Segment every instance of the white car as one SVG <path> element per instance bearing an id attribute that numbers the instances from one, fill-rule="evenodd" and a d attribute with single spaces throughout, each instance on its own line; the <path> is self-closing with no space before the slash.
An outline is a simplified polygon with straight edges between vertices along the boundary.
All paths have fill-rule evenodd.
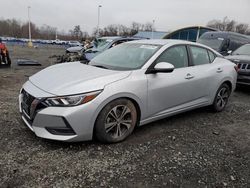
<path id="1" fill-rule="evenodd" d="M 205 106 L 210 106 L 216 111 L 221 111 L 225 108 L 231 93 L 236 88 L 237 66 L 210 48 L 197 43 L 175 40 L 140 40 L 122 44 L 105 51 L 96 57 L 87 65 L 78 62 L 68 63 L 51 66 L 30 77 L 21 90 L 19 98 L 19 105 L 22 118 L 28 127 L 38 136 L 44 138 L 65 141 L 79 141 L 90 140 L 94 137 L 101 141 L 110 143 L 122 141 L 130 135 L 136 126 L 143 125 L 175 114 Z"/>
<path id="2" fill-rule="evenodd" d="M 54 41 L 53 39 L 52 44 L 61 45 L 65 45 L 66 43 L 66 41 L 61 40 L 57 39 L 55 40 Z"/>
<path id="3" fill-rule="evenodd" d="M 83 44 L 82 44 L 78 41 L 68 41 L 68 45 L 74 47 L 79 46 L 83 46 Z"/>

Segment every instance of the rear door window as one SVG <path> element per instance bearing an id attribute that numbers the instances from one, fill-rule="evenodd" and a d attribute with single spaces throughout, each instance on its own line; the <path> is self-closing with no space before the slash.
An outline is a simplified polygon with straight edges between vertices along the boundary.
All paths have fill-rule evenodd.
<path id="1" fill-rule="evenodd" d="M 190 46 L 191 54 L 193 62 L 194 67 L 195 66 L 200 65 L 209 64 L 210 62 L 209 56 L 207 50 L 204 48 L 194 46 Z"/>

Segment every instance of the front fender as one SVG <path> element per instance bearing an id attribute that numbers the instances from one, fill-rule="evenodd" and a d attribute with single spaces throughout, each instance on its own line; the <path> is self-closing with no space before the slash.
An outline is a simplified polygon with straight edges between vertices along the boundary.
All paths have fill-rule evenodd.
<path id="1" fill-rule="evenodd" d="M 107 98 L 101 102 L 93 115 L 92 120 L 93 124 L 95 124 L 95 122 L 99 114 L 104 107 L 111 102 L 117 99 L 125 98 L 130 99 L 136 102 L 141 112 L 142 110 L 144 105 L 143 104 L 139 97 L 138 97 L 135 95 L 131 93 L 125 92 L 121 92 L 123 93 L 119 93 L 111 96 Z"/>

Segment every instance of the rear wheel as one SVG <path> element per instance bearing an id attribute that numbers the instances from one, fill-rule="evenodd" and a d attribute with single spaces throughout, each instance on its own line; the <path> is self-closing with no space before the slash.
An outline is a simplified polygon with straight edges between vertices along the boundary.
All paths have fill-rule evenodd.
<path id="1" fill-rule="evenodd" d="M 126 99 L 118 99 L 116 100 L 111 102 L 104 107 L 98 116 L 95 126 L 95 135 L 98 140 L 102 142 L 108 143 L 112 143 L 119 142 L 127 138 L 133 131 L 137 121 L 137 112 L 135 107 L 133 103 L 130 101 Z"/>
<path id="2" fill-rule="evenodd" d="M 217 91 L 214 101 L 212 106 L 214 111 L 216 112 L 220 112 L 224 110 L 228 102 L 231 91 L 229 86 L 227 86 L 229 85 L 225 83 L 220 86 L 220 87 Z"/>

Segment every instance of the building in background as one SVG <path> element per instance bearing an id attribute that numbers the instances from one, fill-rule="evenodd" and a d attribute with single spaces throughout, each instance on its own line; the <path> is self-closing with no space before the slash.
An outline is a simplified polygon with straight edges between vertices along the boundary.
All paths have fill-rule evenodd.
<path id="1" fill-rule="evenodd" d="M 185 40 L 195 42 L 199 39 L 200 36 L 205 33 L 211 31 L 217 31 L 217 30 L 212 28 L 200 26 L 191 26 L 193 27 L 188 27 L 179 29 L 170 33 L 169 33 L 162 37 L 164 39 L 174 39 Z"/>

